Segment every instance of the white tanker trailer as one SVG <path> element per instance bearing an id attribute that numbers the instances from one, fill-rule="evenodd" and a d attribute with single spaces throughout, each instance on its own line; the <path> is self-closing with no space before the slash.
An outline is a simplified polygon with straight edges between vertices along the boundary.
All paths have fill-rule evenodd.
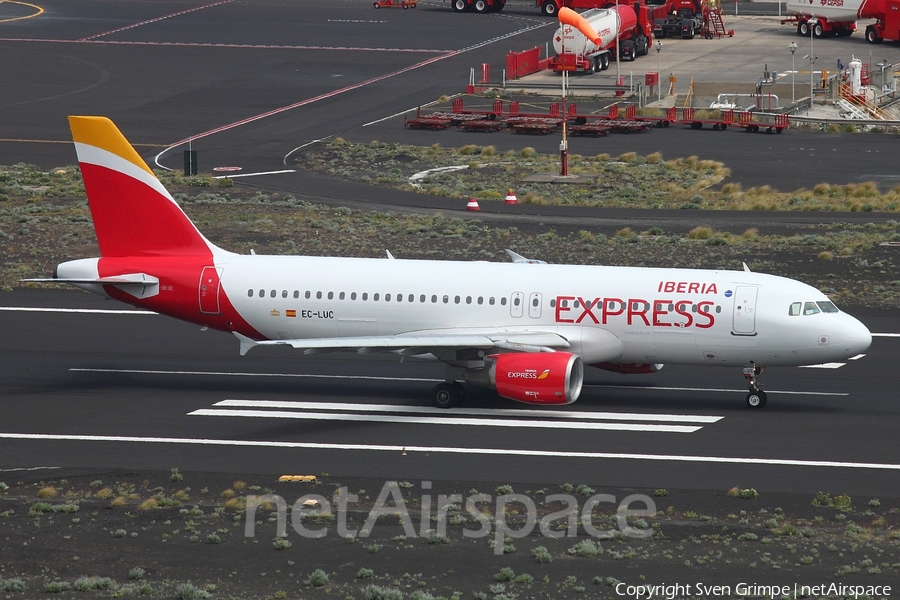
<path id="1" fill-rule="evenodd" d="M 599 40 L 591 41 L 573 25 L 562 25 L 556 31 L 553 37 L 553 47 L 557 55 L 549 60 L 548 67 L 556 71 L 588 71 L 595 72 L 607 69 L 616 55 L 616 43 L 618 31 L 618 52 L 620 60 L 633 60 L 638 56 L 647 54 L 651 44 L 649 22 L 640 23 L 637 15 L 632 7 L 626 4 L 620 4 L 616 7 L 590 10 L 580 14 L 596 32 Z"/>
<path id="2" fill-rule="evenodd" d="M 876 23 L 866 26 L 865 37 L 869 43 L 880 43 L 886 39 L 895 41 L 900 40 L 900 0 L 787 0 L 786 7 L 791 18 L 781 23 L 796 23 L 798 35 L 820 37 L 833 35 L 850 36 L 856 29 L 856 20 L 875 19 Z"/>

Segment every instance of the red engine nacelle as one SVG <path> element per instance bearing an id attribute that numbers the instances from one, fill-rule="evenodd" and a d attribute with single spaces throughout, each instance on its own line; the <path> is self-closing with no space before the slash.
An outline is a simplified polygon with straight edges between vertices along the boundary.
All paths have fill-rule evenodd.
<path id="1" fill-rule="evenodd" d="M 490 373 L 492 384 L 503 397 L 531 404 L 568 404 L 577 400 L 581 392 L 583 381 L 583 363 L 580 357 L 566 352 L 555 352 L 551 353 L 509 353 L 497 355 Z"/>
<path id="2" fill-rule="evenodd" d="M 621 363 L 599 363 L 590 365 L 604 370 L 625 374 L 646 374 L 658 372 L 663 368 L 663 364 L 622 363 Z"/>

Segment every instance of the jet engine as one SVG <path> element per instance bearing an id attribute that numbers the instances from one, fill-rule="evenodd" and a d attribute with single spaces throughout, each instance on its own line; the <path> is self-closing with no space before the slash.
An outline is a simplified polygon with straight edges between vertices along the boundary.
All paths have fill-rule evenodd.
<path id="1" fill-rule="evenodd" d="M 502 397 L 530 404 L 550 405 L 572 403 L 580 396 L 583 382 L 583 363 L 580 357 L 564 352 L 541 353 L 506 353 L 492 356 L 493 361 L 489 368 L 466 372 L 466 380 L 495 388 Z"/>

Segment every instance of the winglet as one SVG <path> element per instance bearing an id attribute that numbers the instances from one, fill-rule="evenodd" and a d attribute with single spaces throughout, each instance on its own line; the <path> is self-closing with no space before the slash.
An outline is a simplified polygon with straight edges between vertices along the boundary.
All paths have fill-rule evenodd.
<path id="1" fill-rule="evenodd" d="M 240 355 L 243 356 L 245 355 L 258 344 L 256 341 L 237 332 L 233 332 L 234 336 L 240 341 Z"/>

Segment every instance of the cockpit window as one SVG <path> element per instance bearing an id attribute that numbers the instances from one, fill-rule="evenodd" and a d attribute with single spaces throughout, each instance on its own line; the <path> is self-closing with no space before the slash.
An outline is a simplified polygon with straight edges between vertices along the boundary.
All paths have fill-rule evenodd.
<path id="1" fill-rule="evenodd" d="M 809 315 L 818 314 L 820 311 L 816 303 L 814 302 L 805 302 L 803 312 L 804 315 Z"/>
<path id="2" fill-rule="evenodd" d="M 832 302 L 828 301 L 820 301 L 816 303 L 823 313 L 836 313 L 840 311 Z"/>
<path id="3" fill-rule="evenodd" d="M 789 312 L 789 316 L 797 316 L 801 314 L 802 302 L 795 302 L 790 305 Z"/>

